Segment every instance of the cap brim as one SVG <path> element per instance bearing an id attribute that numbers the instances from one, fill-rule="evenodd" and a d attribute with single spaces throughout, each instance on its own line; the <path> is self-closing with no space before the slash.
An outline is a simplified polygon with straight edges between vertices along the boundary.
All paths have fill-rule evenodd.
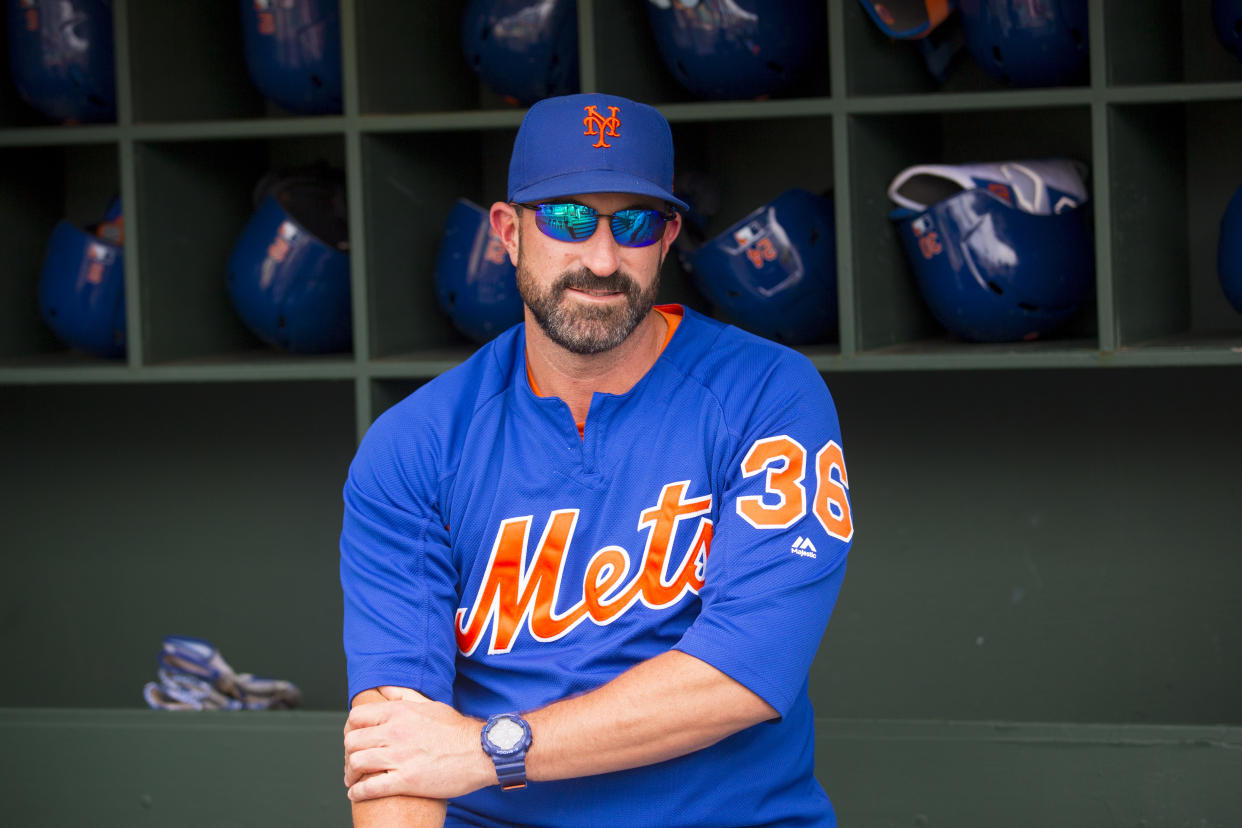
<path id="1" fill-rule="evenodd" d="M 530 203 L 548 199 L 595 193 L 621 193 L 649 196 L 667 201 L 682 211 L 689 210 L 688 205 L 669 191 L 646 179 L 621 172 L 605 170 L 595 170 L 587 172 L 573 172 L 537 182 L 510 194 L 510 202 Z"/>

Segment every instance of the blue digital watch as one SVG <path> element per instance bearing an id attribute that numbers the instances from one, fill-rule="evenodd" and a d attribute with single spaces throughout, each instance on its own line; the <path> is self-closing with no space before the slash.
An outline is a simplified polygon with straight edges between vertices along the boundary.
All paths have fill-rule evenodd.
<path id="1" fill-rule="evenodd" d="M 525 758 L 532 741 L 531 729 L 527 721 L 515 713 L 504 713 L 491 716 L 482 728 L 481 743 L 484 752 L 492 759 L 501 788 L 506 791 L 520 789 L 526 786 Z"/>

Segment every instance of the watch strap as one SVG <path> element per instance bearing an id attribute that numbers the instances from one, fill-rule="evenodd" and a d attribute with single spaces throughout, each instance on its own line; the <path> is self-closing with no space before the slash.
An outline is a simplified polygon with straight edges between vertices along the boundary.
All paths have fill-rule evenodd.
<path id="1" fill-rule="evenodd" d="M 520 789 L 526 787 L 525 756 L 521 755 L 507 760 L 493 757 L 493 761 L 501 789 L 506 791 Z"/>

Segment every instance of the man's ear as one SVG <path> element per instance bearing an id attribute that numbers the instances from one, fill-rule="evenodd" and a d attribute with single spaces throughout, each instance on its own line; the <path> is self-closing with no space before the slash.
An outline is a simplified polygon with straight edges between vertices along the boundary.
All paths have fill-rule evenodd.
<path id="1" fill-rule="evenodd" d="M 512 263 L 516 266 L 518 258 L 518 246 L 520 230 L 518 215 L 514 206 L 506 202 L 496 202 L 490 208 L 489 217 L 492 230 L 501 241 L 508 253 Z"/>
<path id="2" fill-rule="evenodd" d="M 661 241 L 662 247 L 662 258 L 666 255 L 679 234 L 682 227 L 682 218 L 680 212 L 674 211 L 674 218 L 669 220 L 665 227 Z"/>

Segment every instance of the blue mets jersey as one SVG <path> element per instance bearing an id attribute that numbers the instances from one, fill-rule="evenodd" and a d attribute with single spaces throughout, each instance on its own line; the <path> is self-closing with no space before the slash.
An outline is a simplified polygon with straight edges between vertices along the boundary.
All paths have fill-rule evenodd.
<path id="1" fill-rule="evenodd" d="M 694 753 L 647 767 L 573 780 L 534 783 L 519 791 L 487 788 L 450 802 L 448 823 L 490 826 L 835 826 L 829 799 L 813 774 L 814 728 L 807 676 L 839 591 L 854 530 L 835 404 L 817 370 L 799 353 L 679 307 L 683 317 L 655 364 L 627 394 L 594 394 L 582 436 L 563 400 L 537 395 L 528 380 L 522 325 L 511 329 L 383 414 L 369 430 L 351 466 L 345 489 L 341 563 L 350 698 L 371 686 L 405 685 L 474 717 L 535 708 L 600 686 L 636 663 L 675 648 L 712 665 L 758 694 L 781 715 Z"/>

